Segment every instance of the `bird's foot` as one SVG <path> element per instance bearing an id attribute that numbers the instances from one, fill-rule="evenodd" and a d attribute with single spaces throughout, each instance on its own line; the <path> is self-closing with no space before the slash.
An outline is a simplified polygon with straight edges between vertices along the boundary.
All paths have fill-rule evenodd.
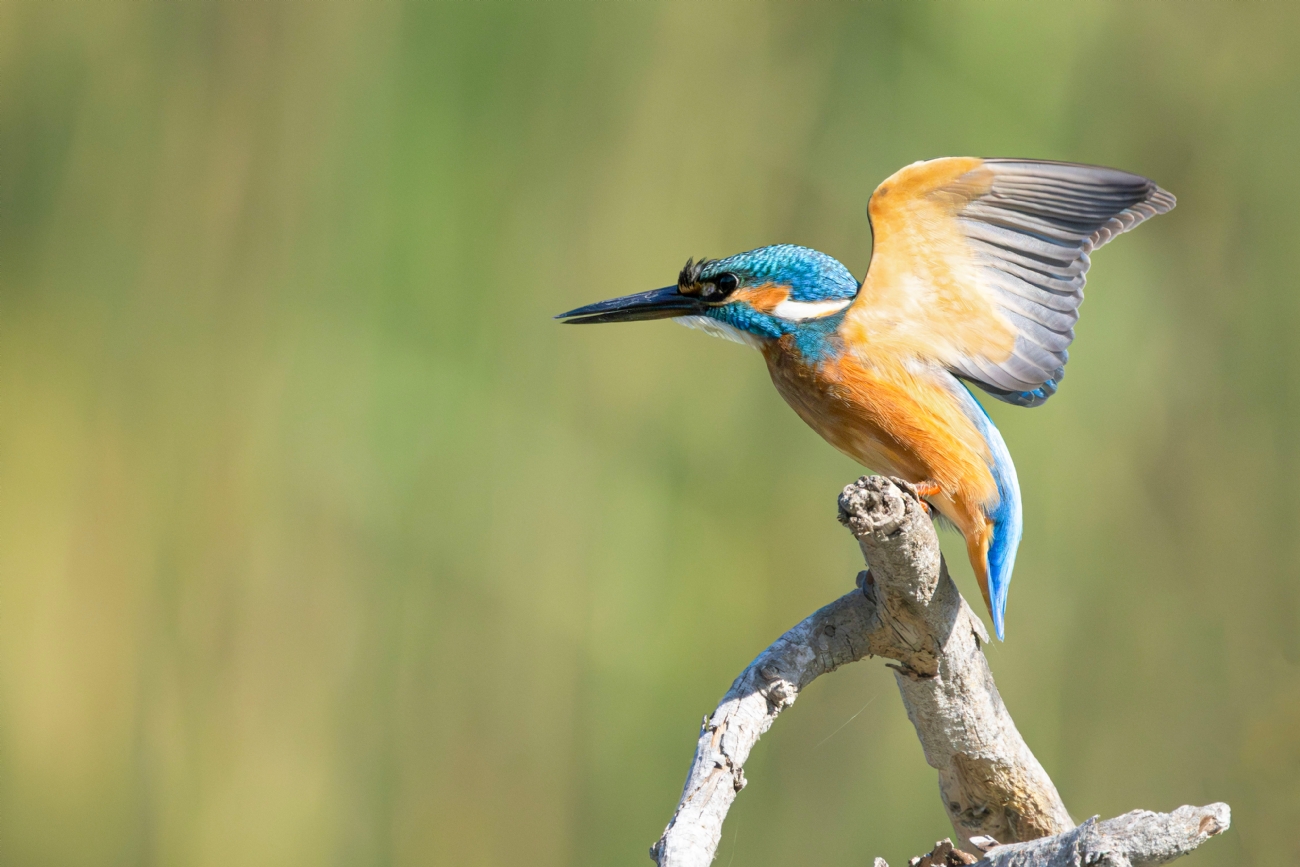
<path id="1" fill-rule="evenodd" d="M 927 502 L 927 498 L 935 496 L 942 492 L 942 488 L 931 480 L 911 485 L 912 491 L 927 514 L 932 513 L 932 506 Z"/>

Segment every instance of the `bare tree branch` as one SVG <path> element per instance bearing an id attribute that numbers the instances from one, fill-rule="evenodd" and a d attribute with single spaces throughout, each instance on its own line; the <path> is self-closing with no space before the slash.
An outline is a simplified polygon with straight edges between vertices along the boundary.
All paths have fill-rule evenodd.
<path id="1" fill-rule="evenodd" d="M 932 852 L 908 862 L 910 867 L 954 867 L 965 864 L 981 867 L 1133 867 L 1164 864 L 1191 852 L 1211 837 L 1230 828 L 1230 810 L 1227 804 L 1216 803 L 1204 807 L 1184 806 L 1168 814 L 1139 810 L 1100 823 L 1095 816 L 1078 827 L 1060 834 L 1027 842 L 993 847 L 981 861 L 953 848 L 949 840 L 939 841 Z M 875 859 L 875 867 L 889 867 L 882 859 Z"/>
<path id="2" fill-rule="evenodd" d="M 938 770 L 941 796 L 962 848 L 970 848 L 970 837 L 987 836 L 1006 842 L 1029 840 L 1070 829 L 1074 825 L 1052 782 L 1019 733 L 998 692 L 981 647 L 988 639 L 982 623 L 966 604 L 948 574 L 931 521 L 918 500 L 889 479 L 869 476 L 847 487 L 840 497 L 840 520 L 853 531 L 872 570 L 879 625 L 872 637 L 872 653 L 896 660 L 896 678 L 905 707 L 919 737 L 928 763 Z"/>
<path id="3" fill-rule="evenodd" d="M 988 640 L 983 625 L 961 597 L 947 573 L 930 518 L 906 482 L 866 476 L 845 489 L 840 498 L 840 519 L 857 537 L 871 570 L 859 575 L 859 588 L 815 612 L 775 641 L 739 675 L 714 712 L 704 720 L 681 799 L 672 819 L 650 854 L 661 867 L 703 867 L 713 861 L 726 813 L 745 782 L 743 766 L 758 739 L 814 678 L 869 655 L 890 657 L 905 706 L 921 740 L 928 763 L 938 770 L 941 796 L 963 848 L 973 849 L 972 836 L 1014 843 L 1057 835 L 1054 839 L 1093 840 L 1098 831 L 1136 815 L 1075 828 L 1052 782 L 1020 736 L 997 691 L 980 646 Z M 1025 849 L 1002 845 L 989 854 L 989 864 L 1055 864 L 1046 848 L 1032 860 L 1002 861 Z M 1228 826 L 1225 806 L 1221 826 Z"/>
<path id="4" fill-rule="evenodd" d="M 712 715 L 704 720 L 681 801 L 666 831 L 650 852 L 660 866 L 691 867 L 710 864 L 717 849 L 723 820 L 735 797 L 745 783 L 743 766 L 753 746 L 783 710 L 793 704 L 800 690 L 820 675 L 867 655 L 865 636 L 874 608 L 863 594 L 856 590 L 814 613 L 777 640 L 741 673 Z"/>

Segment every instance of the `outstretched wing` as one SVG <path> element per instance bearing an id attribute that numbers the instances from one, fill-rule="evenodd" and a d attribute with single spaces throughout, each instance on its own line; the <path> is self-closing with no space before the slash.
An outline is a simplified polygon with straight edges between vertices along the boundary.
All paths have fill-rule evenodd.
<path id="1" fill-rule="evenodd" d="M 853 342 L 870 352 L 872 346 L 934 360 L 1002 400 L 1026 406 L 1038 406 L 1054 393 L 1063 374 L 1092 251 L 1148 218 L 1172 210 L 1176 198 L 1143 177 L 1108 168 L 1032 160 L 945 158 L 911 164 L 876 188 L 868 208 L 875 238 L 870 269 L 844 323 Z"/>

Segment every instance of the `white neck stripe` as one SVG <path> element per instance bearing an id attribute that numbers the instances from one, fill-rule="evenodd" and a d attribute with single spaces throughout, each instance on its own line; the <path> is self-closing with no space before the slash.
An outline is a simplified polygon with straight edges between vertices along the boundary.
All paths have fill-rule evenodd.
<path id="1" fill-rule="evenodd" d="M 825 316 L 842 310 L 852 303 L 850 299 L 810 302 L 805 302 L 789 300 L 780 301 L 771 312 L 775 316 L 790 321 L 800 321 Z"/>

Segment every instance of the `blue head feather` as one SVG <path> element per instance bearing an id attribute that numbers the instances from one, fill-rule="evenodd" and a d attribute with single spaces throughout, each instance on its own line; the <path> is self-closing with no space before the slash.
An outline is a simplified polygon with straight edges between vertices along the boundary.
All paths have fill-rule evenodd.
<path id="1" fill-rule="evenodd" d="M 856 295 L 859 285 L 847 268 L 835 259 L 816 250 L 796 245 L 783 244 L 764 247 L 741 253 L 719 260 L 707 260 L 700 263 L 699 278 L 704 279 L 726 272 L 734 273 L 747 285 L 773 284 L 789 287 L 791 300 L 807 302 L 850 299 Z"/>
<path id="2" fill-rule="evenodd" d="M 801 302 L 852 300 L 860 285 L 845 267 L 832 257 L 812 249 L 795 245 L 774 245 L 745 252 L 722 259 L 688 263 L 680 279 L 686 283 L 705 282 L 724 273 L 734 274 L 742 287 L 773 285 L 788 288 L 790 300 Z M 704 316 L 758 339 L 777 339 L 790 334 L 801 355 L 812 361 L 819 361 L 839 352 L 843 348 L 836 332 L 844 316 L 843 311 L 800 321 L 791 321 L 758 310 L 743 301 L 734 301 L 709 308 Z"/>

